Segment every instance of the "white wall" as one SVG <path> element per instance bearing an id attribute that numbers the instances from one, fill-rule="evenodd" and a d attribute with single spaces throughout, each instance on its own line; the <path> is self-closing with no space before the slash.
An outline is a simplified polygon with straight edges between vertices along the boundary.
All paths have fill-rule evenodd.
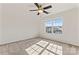
<path id="1" fill-rule="evenodd" d="M 25 16 L 24 13 L 26 11 L 23 10 L 24 6 L 19 4 L 3 4 L 2 7 L 2 19 L 1 18 L 0 20 L 2 20 L 2 35 L 2 39 L 0 39 L 0 44 L 3 44 L 17 41 L 26 39 L 33 38 L 38 36 L 39 28 L 39 20 L 36 16 L 35 19 L 33 16 L 35 15 L 31 14 L 27 14 L 27 11 Z"/>
<path id="2" fill-rule="evenodd" d="M 79 16 L 78 17 L 78 40 L 79 38 Z M 78 15 L 79 15 L 79 11 L 78 11 Z M 78 9 L 79 10 L 79 6 Z"/>
<path id="3" fill-rule="evenodd" d="M 1 20 L 2 19 L 1 14 L 1 3 L 0 6 L 0 41 L 2 37 L 2 29 L 1 26 L 2 28 L 1 23 L 2 23 Z"/>
<path id="4" fill-rule="evenodd" d="M 78 32 L 78 23 L 79 25 L 78 20 L 79 20 L 78 17 L 79 16 L 78 13 L 78 9 L 77 8 L 73 8 L 73 9 L 65 11 L 66 12 L 57 13 L 59 14 L 54 14 L 50 16 L 42 18 L 40 23 L 41 25 L 40 29 L 41 27 L 40 31 L 40 35 L 41 37 L 50 39 L 59 41 L 72 44 L 74 45 L 78 45 L 79 46 Z M 53 19 L 57 17 L 62 17 L 63 21 L 64 19 L 63 30 L 63 34 L 53 34 L 55 33 L 50 34 L 46 33 L 45 30 L 44 22 L 50 19 Z"/>

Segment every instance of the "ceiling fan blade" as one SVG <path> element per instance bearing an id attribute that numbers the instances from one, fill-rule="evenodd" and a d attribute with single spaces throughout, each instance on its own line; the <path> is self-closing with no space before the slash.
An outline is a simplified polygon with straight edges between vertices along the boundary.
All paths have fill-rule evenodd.
<path id="1" fill-rule="evenodd" d="M 37 15 L 41 14 L 39 13 L 38 11 Z"/>
<path id="2" fill-rule="evenodd" d="M 31 11 L 38 11 L 36 10 L 28 10 Z"/>
<path id="3" fill-rule="evenodd" d="M 47 11 L 43 11 L 44 13 L 49 14 Z"/>
<path id="4" fill-rule="evenodd" d="M 39 7 L 38 3 L 34 3 L 37 7 L 38 9 Z"/>
<path id="5" fill-rule="evenodd" d="M 50 5 L 49 6 L 42 8 L 44 9 L 48 9 L 53 7 Z"/>

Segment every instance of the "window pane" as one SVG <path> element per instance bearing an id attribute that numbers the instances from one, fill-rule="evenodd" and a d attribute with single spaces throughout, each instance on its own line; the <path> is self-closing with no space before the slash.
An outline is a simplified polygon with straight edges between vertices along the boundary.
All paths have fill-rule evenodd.
<path id="1" fill-rule="evenodd" d="M 60 18 L 56 18 L 53 22 L 53 33 L 60 34 L 62 34 L 62 30 L 63 20 Z"/>
<path id="2" fill-rule="evenodd" d="M 52 33 L 52 27 L 46 27 L 46 32 L 48 33 Z"/>
<path id="3" fill-rule="evenodd" d="M 46 26 L 52 26 L 53 25 L 53 21 L 52 20 L 48 20 L 45 25 Z"/>
<path id="4" fill-rule="evenodd" d="M 56 18 L 53 22 L 53 26 L 62 26 L 63 24 L 63 20 L 60 18 Z"/>

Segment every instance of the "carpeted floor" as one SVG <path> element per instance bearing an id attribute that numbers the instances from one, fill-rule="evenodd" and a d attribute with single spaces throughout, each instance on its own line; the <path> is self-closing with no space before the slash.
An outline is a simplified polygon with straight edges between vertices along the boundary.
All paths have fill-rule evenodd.
<path id="1" fill-rule="evenodd" d="M 79 47 L 78 46 L 68 45 L 70 44 L 61 43 L 57 41 L 54 41 L 49 39 L 37 38 L 32 38 L 34 39 L 29 39 L 16 42 L 3 45 L 0 46 L 0 55 L 79 55 Z"/>

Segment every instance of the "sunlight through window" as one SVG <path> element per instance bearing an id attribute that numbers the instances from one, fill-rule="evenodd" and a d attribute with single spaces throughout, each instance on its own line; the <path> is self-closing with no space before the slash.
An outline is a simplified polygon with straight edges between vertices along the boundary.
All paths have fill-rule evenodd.
<path id="1" fill-rule="evenodd" d="M 37 42 L 37 43 L 26 49 L 24 50 L 30 55 L 62 55 L 62 46 L 56 45 L 58 44 L 50 43 L 46 41 L 40 40 L 42 41 Z"/>

